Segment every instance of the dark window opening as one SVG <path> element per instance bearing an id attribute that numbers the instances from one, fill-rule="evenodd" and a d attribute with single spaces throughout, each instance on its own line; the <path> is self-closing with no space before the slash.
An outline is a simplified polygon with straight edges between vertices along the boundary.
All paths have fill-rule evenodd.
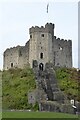
<path id="1" fill-rule="evenodd" d="M 42 50 L 42 47 L 41 48 Z"/>
<path id="2" fill-rule="evenodd" d="M 43 63 L 40 63 L 39 66 L 39 70 L 42 70 L 43 72 L 43 67 L 44 67 Z"/>
<path id="3" fill-rule="evenodd" d="M 61 50 L 63 50 L 63 48 L 61 47 L 58 48 Z"/>
<path id="4" fill-rule="evenodd" d="M 11 63 L 11 67 L 13 67 L 13 63 Z"/>
<path id="5" fill-rule="evenodd" d="M 33 98 L 31 94 L 31 100 Z"/>
<path id="6" fill-rule="evenodd" d="M 22 54 L 20 50 L 19 53 L 19 57 L 23 55 Z"/>
<path id="7" fill-rule="evenodd" d="M 44 37 L 44 34 L 40 35 L 43 37 Z"/>
<path id="8" fill-rule="evenodd" d="M 32 38 L 32 35 L 30 35 L 30 38 Z"/>
<path id="9" fill-rule="evenodd" d="M 38 67 L 38 64 L 37 60 L 33 60 L 33 68 Z"/>
<path id="10" fill-rule="evenodd" d="M 55 64 L 55 56 L 54 58 L 54 66 Z"/>
<path id="11" fill-rule="evenodd" d="M 59 65 L 59 63 L 56 64 Z"/>
<path id="12" fill-rule="evenodd" d="M 40 58 L 43 59 L 43 53 L 40 53 Z"/>

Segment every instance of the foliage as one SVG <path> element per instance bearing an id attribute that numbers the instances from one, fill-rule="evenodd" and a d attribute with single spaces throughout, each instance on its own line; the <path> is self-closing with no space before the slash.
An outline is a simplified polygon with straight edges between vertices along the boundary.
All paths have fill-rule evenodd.
<path id="1" fill-rule="evenodd" d="M 28 67 L 28 68 L 21 69 L 17 68 L 13 69 L 10 69 L 6 71 L 3 71 L 2 76 L 2 95 L 3 95 L 2 99 L 2 103 L 3 109 L 30 109 L 32 107 L 29 103 L 28 105 L 28 97 L 27 95 L 28 91 L 36 88 L 35 79 L 35 77 L 32 69 Z"/>
<path id="2" fill-rule="evenodd" d="M 56 74 L 58 81 L 58 85 L 59 85 L 61 90 L 64 91 L 64 92 L 67 96 L 69 99 L 74 99 L 80 101 L 79 94 L 78 96 L 79 90 L 79 83 L 80 79 L 79 81 L 79 75 L 78 77 L 79 74 L 77 70 L 78 69 L 72 68 L 59 68 L 57 69 L 56 70 Z"/>
<path id="3" fill-rule="evenodd" d="M 33 111 L 39 110 L 39 106 L 38 102 L 36 102 L 32 109 L 35 110 Z"/>

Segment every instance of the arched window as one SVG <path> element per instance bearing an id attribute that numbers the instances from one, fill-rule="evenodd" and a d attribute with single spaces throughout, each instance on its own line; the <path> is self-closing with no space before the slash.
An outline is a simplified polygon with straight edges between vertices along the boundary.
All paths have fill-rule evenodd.
<path id="1" fill-rule="evenodd" d="M 13 67 L 13 63 L 11 63 L 11 67 Z"/>
<path id="2" fill-rule="evenodd" d="M 32 35 L 30 35 L 30 38 L 32 38 Z"/>
<path id="3" fill-rule="evenodd" d="M 40 58 L 43 59 L 43 53 L 40 53 Z"/>
<path id="4" fill-rule="evenodd" d="M 44 34 L 41 34 L 42 37 L 44 37 Z"/>
<path id="5" fill-rule="evenodd" d="M 39 70 L 43 71 L 43 67 L 44 67 L 43 63 L 40 63 L 39 66 Z"/>
<path id="6" fill-rule="evenodd" d="M 58 48 L 62 51 L 64 49 L 61 47 Z"/>

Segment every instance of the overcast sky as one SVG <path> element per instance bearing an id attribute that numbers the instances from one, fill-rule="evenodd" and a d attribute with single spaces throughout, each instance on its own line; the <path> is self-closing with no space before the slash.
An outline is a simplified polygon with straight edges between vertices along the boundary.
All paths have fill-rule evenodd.
<path id="1" fill-rule="evenodd" d="M 78 67 L 78 1 L 73 0 L 73 3 L 72 1 L 64 2 L 57 2 L 57 0 L 52 0 L 52 2 L 48 0 L 38 0 L 36 1 L 32 0 L 28 1 L 24 0 L 15 0 L 11 2 L 10 0 L 1 0 L 0 3 L 0 69 L 2 69 L 3 63 L 3 52 L 8 48 L 13 47 L 19 45 L 23 46 L 28 41 L 29 37 L 29 28 L 36 25 L 40 26 L 44 25 L 43 26 L 48 22 L 54 23 L 55 25 L 55 36 L 59 37 L 62 39 L 70 39 L 72 40 L 72 44 L 73 50 L 72 48 L 73 54 L 73 67 Z M 46 13 L 47 3 L 49 3 L 49 10 L 48 14 Z"/>

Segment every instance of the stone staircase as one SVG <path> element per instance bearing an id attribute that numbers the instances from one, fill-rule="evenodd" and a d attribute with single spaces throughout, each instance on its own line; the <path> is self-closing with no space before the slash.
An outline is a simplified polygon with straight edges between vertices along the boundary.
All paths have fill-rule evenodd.
<path id="1" fill-rule="evenodd" d="M 35 78 L 36 76 L 36 82 L 37 88 L 38 90 L 42 90 L 43 95 L 41 96 L 40 97 L 39 104 L 41 112 L 42 111 L 48 111 L 61 112 L 70 113 L 74 113 L 74 110 L 69 102 L 66 97 L 59 88 L 57 84 L 57 82 L 55 72 L 53 68 L 52 64 L 48 63 L 50 64 L 47 63 L 45 66 L 45 70 L 44 71 L 38 70 L 38 67 L 36 67 L 36 70 L 34 67 Z M 44 96 L 46 97 L 43 97 Z"/>

